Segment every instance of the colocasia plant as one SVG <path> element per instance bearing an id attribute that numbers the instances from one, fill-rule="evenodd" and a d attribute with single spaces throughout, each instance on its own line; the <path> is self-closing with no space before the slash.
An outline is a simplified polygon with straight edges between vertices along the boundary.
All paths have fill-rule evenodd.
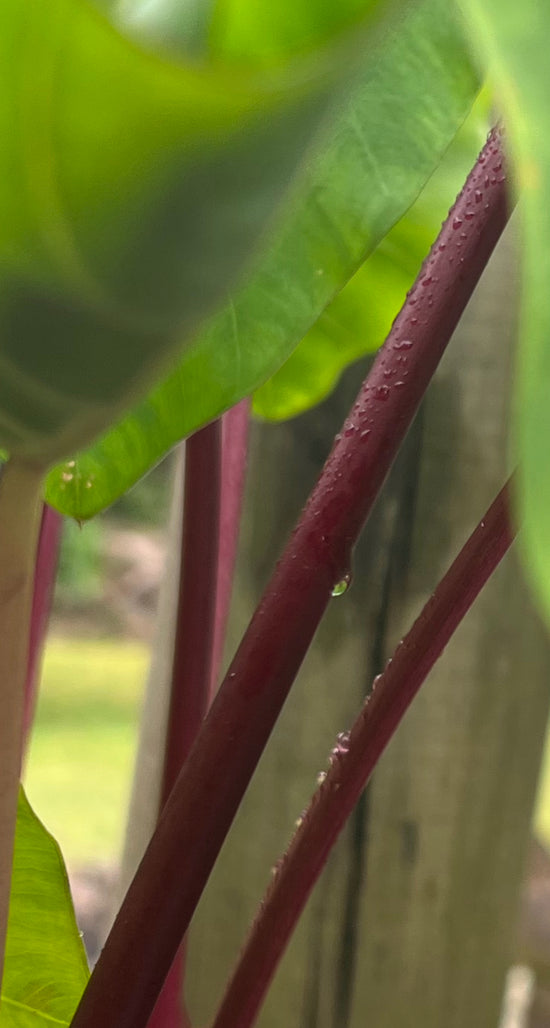
<path id="1" fill-rule="evenodd" d="M 354 546 L 450 338 L 519 197 L 521 213 L 523 286 L 512 443 L 519 469 L 479 522 L 378 681 L 350 731 L 339 736 L 326 774 L 277 869 L 216 1016 L 215 1028 L 244 1028 L 254 1023 L 278 961 L 333 845 L 397 725 L 462 618 L 522 526 L 524 567 L 543 611 L 550 613 L 550 472 L 548 463 L 550 360 L 550 153 L 547 94 L 550 9 L 534 0 L 416 0 L 274 0 L 270 3 L 186 0 L 3 0 L 0 11 L 0 444 L 4 454 L 0 490 L 0 943 L 5 960 L 0 1025 L 34 1028 L 49 1022 L 83 1028 L 166 1028 L 191 1024 L 184 1008 L 185 934 L 238 807 L 331 596 L 347 591 Z M 60 855 L 19 791 L 21 755 L 31 725 L 36 664 L 49 608 L 60 514 L 84 521 L 109 506 L 183 437 L 187 440 L 182 550 L 169 717 L 158 823 L 91 976 L 72 915 Z M 288 417 L 325 397 L 346 365 L 380 348 L 217 693 L 237 539 L 249 410 L 272 419 Z M 495 124 L 477 157 L 479 134 L 490 107 Z"/>

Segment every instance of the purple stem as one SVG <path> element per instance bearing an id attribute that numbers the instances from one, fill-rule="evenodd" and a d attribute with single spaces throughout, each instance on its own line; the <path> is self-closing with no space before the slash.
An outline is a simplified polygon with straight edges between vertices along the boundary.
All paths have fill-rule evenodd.
<path id="1" fill-rule="evenodd" d="M 499 132 L 492 133 L 458 198 L 357 398 L 259 605 L 166 806 L 72 1022 L 75 1028 L 144 1028 L 243 795 L 336 584 L 350 579 L 351 551 L 446 346 L 507 220 L 505 179 Z"/>
<path id="2" fill-rule="evenodd" d="M 191 436 L 185 445 L 185 476 L 178 604 L 172 675 L 171 697 L 167 732 L 161 803 L 162 810 L 206 714 L 214 669 L 214 644 L 218 604 L 217 587 L 219 578 L 220 506 L 222 483 L 222 424 L 217 420 Z M 148 1023 L 148 1028 L 188 1028 L 190 1021 L 184 1005 L 185 945 L 183 940 L 178 950 Z"/>
<path id="3" fill-rule="evenodd" d="M 236 558 L 245 481 L 248 444 L 249 414 L 250 400 L 244 400 L 228 411 L 222 418 L 222 447 L 221 500 L 218 569 L 214 636 L 212 660 L 212 676 L 210 688 L 210 703 L 217 690 L 219 670 L 221 666 L 230 604 Z"/>
<path id="4" fill-rule="evenodd" d="M 502 491 L 465 545 L 380 676 L 350 732 L 339 736 L 331 755 L 328 772 L 304 816 L 265 896 L 212 1028 L 251 1028 L 274 973 L 304 906 L 347 819 L 350 815 L 375 766 L 423 682 L 477 596 L 510 546 L 515 534 L 509 519 L 509 489 L 508 485 Z"/>
<path id="5" fill-rule="evenodd" d="M 192 436 L 186 445 L 183 535 L 171 705 L 162 805 L 171 791 L 179 758 L 178 773 L 214 695 L 223 651 L 231 594 L 238 539 L 246 466 L 249 402 L 245 400 L 226 413 L 222 419 Z M 148 1028 L 189 1028 L 190 1022 L 183 999 L 185 972 L 185 940 L 179 948 L 149 1021 Z"/>
<path id="6" fill-rule="evenodd" d="M 44 503 L 37 548 L 34 585 L 29 636 L 29 646 L 24 698 L 22 759 L 24 760 L 29 741 L 36 703 L 38 689 L 40 665 L 47 631 L 55 583 L 63 523 L 62 515 Z"/>
<path id="7" fill-rule="evenodd" d="M 222 424 L 217 420 L 194 434 L 187 440 L 185 450 L 185 482 L 180 577 L 170 705 L 161 804 L 162 810 L 185 761 L 208 708 L 209 693 L 213 670 L 213 646 L 215 634 L 216 599 L 220 518 Z"/>

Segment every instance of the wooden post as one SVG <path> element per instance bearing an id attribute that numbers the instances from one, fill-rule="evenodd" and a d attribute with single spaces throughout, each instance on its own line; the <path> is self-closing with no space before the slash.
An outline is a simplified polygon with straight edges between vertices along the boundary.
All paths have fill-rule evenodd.
<path id="1" fill-rule="evenodd" d="M 497 1028 L 504 981 L 513 948 L 516 908 L 548 708 L 549 648 L 513 555 L 507 558 L 463 624 L 401 726 L 315 892 L 277 976 L 259 1022 L 263 1028 Z M 284 848 L 338 733 L 348 726 L 370 683 L 505 479 L 514 322 L 510 312 L 515 279 L 508 242 L 497 253 L 448 352 L 354 557 L 354 586 L 331 606 L 242 806 L 194 922 L 189 945 L 187 999 L 194 1024 L 209 1022 L 252 915 L 268 882 L 270 869 Z M 361 370 L 350 368 L 334 396 L 317 410 L 284 426 L 256 426 L 232 636 L 237 639 L 360 381 Z"/>

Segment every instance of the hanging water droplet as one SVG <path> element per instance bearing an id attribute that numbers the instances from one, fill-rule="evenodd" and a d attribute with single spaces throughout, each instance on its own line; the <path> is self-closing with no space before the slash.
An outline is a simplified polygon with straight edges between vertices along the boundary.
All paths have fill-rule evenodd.
<path id="1" fill-rule="evenodd" d="M 351 576 L 348 572 L 334 585 L 331 591 L 332 597 L 338 597 L 344 594 L 347 590 L 350 584 L 351 580 Z"/>
<path id="2" fill-rule="evenodd" d="M 463 222 L 462 218 L 455 216 L 453 220 L 452 225 L 453 230 L 458 230 L 461 226 Z"/>
<path id="3" fill-rule="evenodd" d="M 376 387 L 374 391 L 374 395 L 376 399 L 383 401 L 387 400 L 390 394 L 390 388 L 386 385 L 383 384 Z"/>
<path id="4" fill-rule="evenodd" d="M 410 349 L 413 345 L 413 341 L 406 339 L 402 340 L 399 340 L 392 345 L 395 350 L 405 350 Z"/>
<path id="5" fill-rule="evenodd" d="M 323 770 L 318 773 L 316 777 L 316 781 L 319 786 L 323 784 L 327 776 L 327 772 Z"/>

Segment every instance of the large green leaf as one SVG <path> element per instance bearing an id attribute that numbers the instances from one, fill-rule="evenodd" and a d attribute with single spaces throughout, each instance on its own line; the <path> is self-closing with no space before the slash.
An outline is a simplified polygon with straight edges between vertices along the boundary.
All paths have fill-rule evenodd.
<path id="1" fill-rule="evenodd" d="M 226 294 L 272 215 L 315 128 L 340 84 L 352 74 L 357 43 L 349 42 L 347 63 L 324 51 L 268 74 L 221 62 L 219 57 L 193 64 L 172 63 L 139 49 L 83 0 L 2 0 L 0 7 L 0 431 L 0 446 L 45 466 L 88 441 L 141 394 Z M 379 18 L 389 0 L 363 0 L 366 27 Z M 311 0 L 312 17 L 324 11 L 324 0 Z"/>
<path id="2" fill-rule="evenodd" d="M 342 371 L 348 364 L 375 350 L 382 344 L 429 249 L 439 230 L 442 221 L 471 168 L 487 134 L 489 95 L 483 91 L 464 125 L 460 129 L 444 159 L 413 206 L 382 241 L 376 250 L 323 313 L 279 371 L 255 392 L 253 410 L 259 416 L 273 421 L 297 415 L 321 400 L 332 390 Z"/>
<path id="3" fill-rule="evenodd" d="M 0 1007 L 0 1028 L 49 1028 L 70 1023 L 89 976 L 85 953 L 75 920 L 65 867 L 57 844 L 34 814 L 21 789 L 19 799 L 3 985 Z"/>
<path id="4" fill-rule="evenodd" d="M 463 36 L 451 0 L 426 0 L 410 8 L 406 20 L 392 25 L 378 51 L 365 54 L 361 77 L 350 99 L 333 123 L 321 156 L 311 162 L 306 188 L 300 193 L 273 244 L 243 290 L 231 295 L 224 311 L 214 319 L 186 354 L 173 374 L 120 423 L 74 461 L 56 468 L 48 480 L 48 499 L 57 509 L 84 519 L 107 506 L 140 477 L 174 443 L 249 394 L 280 367 L 326 307 L 416 197 L 447 148 L 473 101 L 478 82 L 466 54 Z"/>
<path id="5" fill-rule="evenodd" d="M 548 457 L 550 438 L 550 68 L 548 60 L 548 42 L 550 38 L 550 5 L 540 0 L 528 0 L 520 5 L 508 0 L 464 0 L 472 21 L 472 39 L 490 61 L 506 123 L 521 193 L 521 221 L 523 233 L 522 295 L 517 366 L 513 449 L 520 460 L 517 496 L 524 529 L 521 534 L 523 552 L 531 578 L 546 610 L 550 615 L 550 464 Z"/>

